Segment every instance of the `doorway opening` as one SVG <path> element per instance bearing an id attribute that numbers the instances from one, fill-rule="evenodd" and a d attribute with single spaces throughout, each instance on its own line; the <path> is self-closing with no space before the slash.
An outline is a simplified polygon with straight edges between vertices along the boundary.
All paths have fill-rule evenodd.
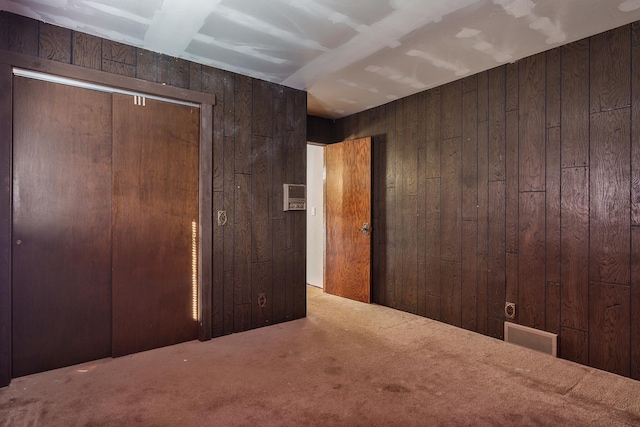
<path id="1" fill-rule="evenodd" d="M 306 280 L 308 285 L 322 289 L 324 282 L 324 163 L 324 152 L 325 148 L 324 144 L 308 143 L 307 146 L 307 229 L 306 264 Z"/>

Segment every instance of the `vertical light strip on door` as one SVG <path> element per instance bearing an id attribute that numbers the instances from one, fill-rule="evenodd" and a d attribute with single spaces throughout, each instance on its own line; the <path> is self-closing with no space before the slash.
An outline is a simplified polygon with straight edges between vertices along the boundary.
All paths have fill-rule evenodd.
<path id="1" fill-rule="evenodd" d="M 192 250 L 191 257 L 192 263 L 191 267 L 192 271 L 192 281 L 191 285 L 192 301 L 192 317 L 194 321 L 198 321 L 198 263 L 197 240 L 197 221 L 192 221 L 192 232 L 191 237 L 192 243 L 191 252 Z"/>

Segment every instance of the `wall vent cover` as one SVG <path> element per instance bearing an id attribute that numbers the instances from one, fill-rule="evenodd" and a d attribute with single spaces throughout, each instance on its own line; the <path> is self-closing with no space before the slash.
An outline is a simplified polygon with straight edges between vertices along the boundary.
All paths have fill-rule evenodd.
<path id="1" fill-rule="evenodd" d="M 557 357 L 557 334 L 551 333 L 528 327 L 509 322 L 504 322 L 504 340 L 507 342 L 522 346 L 548 354 Z"/>

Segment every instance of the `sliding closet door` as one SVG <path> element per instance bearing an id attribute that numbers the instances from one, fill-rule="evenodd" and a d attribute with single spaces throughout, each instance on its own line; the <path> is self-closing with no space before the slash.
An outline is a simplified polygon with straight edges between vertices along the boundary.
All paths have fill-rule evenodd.
<path id="1" fill-rule="evenodd" d="M 14 377 L 111 356 L 111 95 L 99 92 L 29 79 L 14 77 L 13 244 L 13 271 L 12 292 L 13 314 L 13 373 Z"/>
<path id="2" fill-rule="evenodd" d="M 113 355 L 117 356 L 191 340 L 197 338 L 197 294 L 196 272 L 197 262 L 198 172 L 199 109 L 147 99 L 134 104 L 135 97 L 113 94 Z"/>

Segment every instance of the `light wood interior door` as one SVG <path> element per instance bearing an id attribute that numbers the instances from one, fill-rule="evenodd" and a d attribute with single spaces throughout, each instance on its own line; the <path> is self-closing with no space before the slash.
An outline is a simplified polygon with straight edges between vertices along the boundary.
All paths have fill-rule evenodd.
<path id="1" fill-rule="evenodd" d="M 114 143 L 113 148 L 113 355 L 118 356 L 186 341 L 197 339 L 197 270 L 198 190 L 198 162 L 200 115 L 198 108 L 148 99 L 141 105 L 135 105 L 132 96 L 113 94 Z"/>
<path id="2" fill-rule="evenodd" d="M 325 246 L 325 291 L 331 294 L 367 303 L 371 301 L 371 142 L 371 138 L 363 138 L 329 145 L 325 149 L 325 169 L 326 173 L 325 194 L 326 241 Z"/>
<path id="3" fill-rule="evenodd" d="M 110 356 L 111 348 L 111 96 L 106 93 L 18 77 L 14 77 L 14 122 L 12 292 L 12 375 L 16 377 Z"/>

